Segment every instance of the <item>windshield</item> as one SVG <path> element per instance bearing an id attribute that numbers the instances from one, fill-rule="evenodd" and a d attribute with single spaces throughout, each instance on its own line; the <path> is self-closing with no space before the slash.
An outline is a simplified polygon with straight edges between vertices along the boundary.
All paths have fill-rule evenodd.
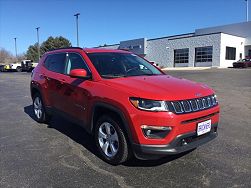
<path id="1" fill-rule="evenodd" d="M 241 59 L 243 60 L 239 60 L 239 62 L 246 62 L 251 60 L 248 59 Z"/>
<path id="2" fill-rule="evenodd" d="M 136 55 L 128 53 L 117 53 L 106 52 L 102 53 L 91 53 L 87 54 L 90 59 L 98 72 L 103 78 L 108 78 L 127 77 L 132 76 L 151 75 L 158 75 L 162 74 L 159 70 L 142 58 L 141 58 Z"/>

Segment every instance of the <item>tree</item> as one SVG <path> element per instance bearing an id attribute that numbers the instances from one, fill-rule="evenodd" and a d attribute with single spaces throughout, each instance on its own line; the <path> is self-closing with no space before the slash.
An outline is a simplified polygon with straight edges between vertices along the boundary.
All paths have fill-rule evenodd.
<path id="1" fill-rule="evenodd" d="M 16 59 L 10 52 L 3 48 L 0 48 L 0 63 L 6 64 L 9 63 L 14 62 Z"/>
<path id="2" fill-rule="evenodd" d="M 41 56 L 48 51 L 55 49 L 60 48 L 70 47 L 71 45 L 70 41 L 62 36 L 53 38 L 51 35 L 47 40 L 42 43 L 40 49 L 40 54 Z M 38 61 L 38 43 L 33 44 L 35 45 L 30 45 L 26 53 L 27 58 L 36 62 Z"/>
<path id="3" fill-rule="evenodd" d="M 48 51 L 59 48 L 62 48 L 71 47 L 71 44 L 69 40 L 61 36 L 60 37 L 56 37 L 54 38 L 50 36 L 46 41 L 42 43 L 41 47 L 41 51 L 42 53 L 40 54 L 43 54 Z"/>
<path id="4" fill-rule="evenodd" d="M 18 54 L 17 57 L 17 61 L 20 62 L 23 60 L 27 59 L 26 56 L 26 54 L 24 53 L 20 53 L 22 54 Z"/>
<path id="5" fill-rule="evenodd" d="M 38 43 L 33 44 L 35 45 L 31 45 L 29 46 L 27 51 L 26 54 L 27 59 L 33 60 L 35 62 L 39 61 L 38 60 Z M 41 54 L 41 49 L 40 52 Z"/>

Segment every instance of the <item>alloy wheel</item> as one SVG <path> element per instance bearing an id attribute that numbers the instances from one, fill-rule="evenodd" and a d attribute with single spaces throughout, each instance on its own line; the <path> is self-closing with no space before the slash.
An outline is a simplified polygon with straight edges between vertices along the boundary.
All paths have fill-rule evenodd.
<path id="1" fill-rule="evenodd" d="M 115 129 L 111 123 L 107 122 L 104 122 L 100 125 L 98 133 L 98 137 L 99 145 L 102 150 L 107 157 L 112 158 L 118 153 L 119 146 L 119 142 L 118 135 Z"/>
<path id="2" fill-rule="evenodd" d="M 37 118 L 40 119 L 41 119 L 43 111 L 42 104 L 42 102 L 40 98 L 38 97 L 37 96 L 34 100 L 34 104 L 33 102 L 34 106 L 34 112 Z"/>

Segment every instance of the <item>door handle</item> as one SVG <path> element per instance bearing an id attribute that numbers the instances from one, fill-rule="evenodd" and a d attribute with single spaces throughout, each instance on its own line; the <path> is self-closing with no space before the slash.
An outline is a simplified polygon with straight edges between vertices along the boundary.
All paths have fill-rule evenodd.
<path id="1" fill-rule="evenodd" d="M 60 83 L 63 84 L 65 84 L 66 80 L 65 82 L 65 79 L 60 79 Z"/>
<path id="2" fill-rule="evenodd" d="M 44 77 L 45 79 L 45 75 L 43 74 L 39 74 L 39 78 L 43 79 Z"/>
<path id="3" fill-rule="evenodd" d="M 39 74 L 39 76 L 41 79 L 45 79 L 49 81 L 51 79 L 48 77 L 44 75 L 46 74 Z"/>

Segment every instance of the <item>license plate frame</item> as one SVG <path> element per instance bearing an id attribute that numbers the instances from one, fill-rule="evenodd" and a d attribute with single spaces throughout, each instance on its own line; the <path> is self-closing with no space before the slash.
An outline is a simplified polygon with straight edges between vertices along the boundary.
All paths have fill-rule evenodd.
<path id="1" fill-rule="evenodd" d="M 200 136 L 205 134 L 211 131 L 212 126 L 211 119 L 209 119 L 198 123 L 197 126 L 197 131 L 196 129 L 197 135 L 198 136 Z"/>

